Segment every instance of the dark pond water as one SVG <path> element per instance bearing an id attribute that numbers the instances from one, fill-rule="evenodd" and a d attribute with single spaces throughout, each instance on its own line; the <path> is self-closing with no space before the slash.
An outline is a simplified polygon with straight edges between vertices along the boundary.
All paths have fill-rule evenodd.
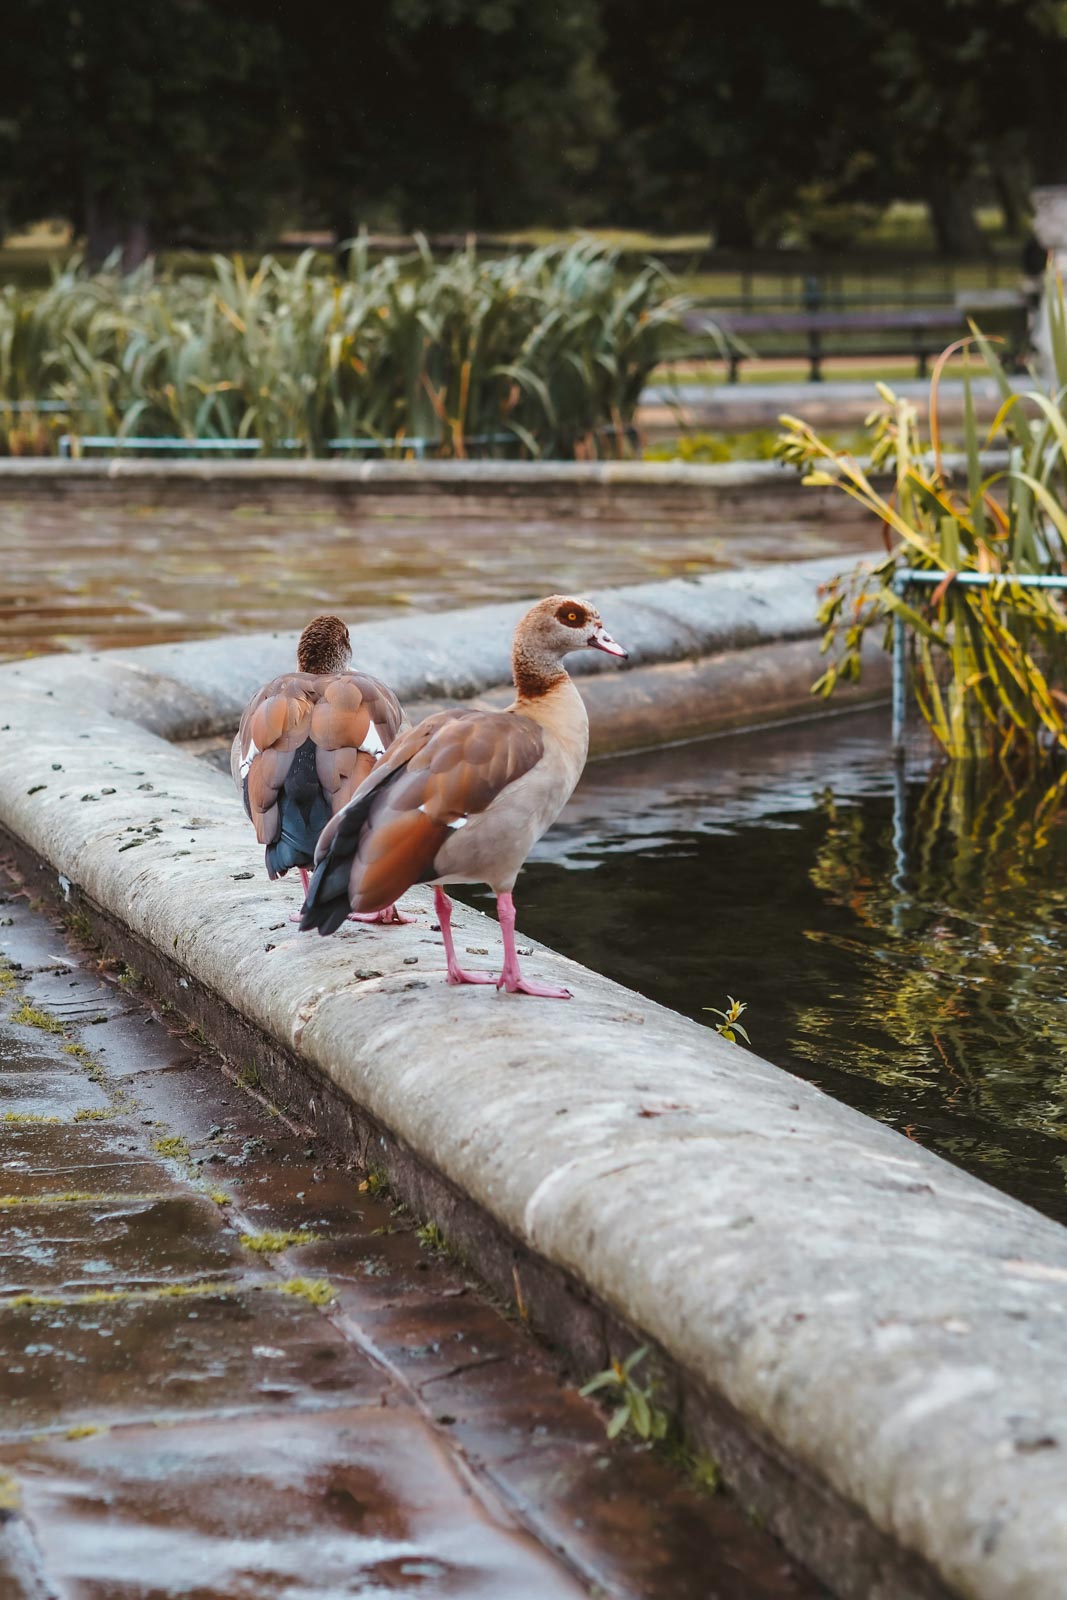
<path id="1" fill-rule="evenodd" d="M 710 1024 L 702 1006 L 726 1006 L 726 994 L 744 999 L 753 1049 L 1051 1215 L 1067 1220 L 1067 778 L 1013 788 L 1001 778 L 921 773 L 895 794 L 886 713 L 878 712 L 674 749 L 591 766 L 570 807 L 521 875 L 516 895 L 521 929 L 666 1005 Z"/>

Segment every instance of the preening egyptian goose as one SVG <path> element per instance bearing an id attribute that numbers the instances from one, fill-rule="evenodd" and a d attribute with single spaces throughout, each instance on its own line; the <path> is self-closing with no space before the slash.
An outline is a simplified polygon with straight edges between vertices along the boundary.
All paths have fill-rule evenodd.
<path id="1" fill-rule="evenodd" d="M 306 626 L 297 645 L 298 671 L 276 678 L 261 689 L 247 705 L 231 750 L 231 770 L 260 843 L 264 845 L 267 870 L 272 881 L 297 866 L 306 895 L 316 843 L 329 818 L 344 806 L 406 724 L 399 702 L 390 689 L 370 675 L 348 670 L 352 647 L 347 627 L 337 616 L 321 615 Z M 383 904 L 369 920 L 392 922 L 408 921 L 390 904 Z"/>
<path id="2" fill-rule="evenodd" d="M 352 909 L 366 913 L 388 904 L 416 882 L 433 883 L 451 984 L 492 983 L 507 990 L 551 998 L 570 998 L 569 991 L 524 979 L 515 952 L 513 886 L 531 847 L 557 817 L 582 773 L 588 748 L 588 721 L 583 701 L 563 665 L 566 654 L 588 646 L 624 658 L 628 653 L 606 633 L 597 610 L 586 601 L 555 595 L 539 602 L 521 619 L 514 637 L 512 660 L 517 699 L 505 712 L 465 709 L 437 713 L 400 738 L 322 833 L 300 928 L 330 934 L 338 928 Z M 441 885 L 455 882 L 486 882 L 496 895 L 505 955 L 501 976 L 466 971 L 457 964 L 451 932 L 451 904 Z"/>

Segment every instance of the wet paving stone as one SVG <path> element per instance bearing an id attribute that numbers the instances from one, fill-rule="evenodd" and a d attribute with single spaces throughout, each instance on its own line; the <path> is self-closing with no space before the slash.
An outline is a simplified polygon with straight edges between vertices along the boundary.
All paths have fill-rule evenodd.
<path id="1" fill-rule="evenodd" d="M 197 1600 L 338 1600 L 342 1596 L 382 1597 L 395 1594 L 475 1600 L 564 1600 L 589 1592 L 518 1526 L 503 1524 L 455 1470 L 447 1442 L 437 1439 L 406 1406 L 287 1417 L 284 1431 L 268 1418 L 191 1426 L 173 1430 L 131 1429 L 78 1441 L 29 1445 L 18 1458 L 26 1512 L 49 1558 L 49 1570 L 69 1600 L 114 1600 L 128 1596 L 195 1596 Z"/>
<path id="2" fill-rule="evenodd" d="M 111 1102 L 109 1095 L 81 1072 L 45 1065 L 36 1071 L 11 1070 L 6 1061 L 0 1073 L 0 1122 L 32 1117 L 37 1118 L 70 1119 L 82 1113 L 110 1114 Z"/>
<path id="3" fill-rule="evenodd" d="M 1 1214 L 5 1248 L 0 1263 L 0 1293 L 12 1294 L 59 1290 L 70 1293 L 99 1288 L 137 1289 L 231 1275 L 247 1268 L 247 1258 L 233 1234 L 220 1224 L 218 1209 L 207 1197 L 157 1195 L 94 1201 L 64 1201 L 22 1206 Z"/>
<path id="4" fill-rule="evenodd" d="M 174 1298 L 27 1305 L 0 1310 L 0 1439 L 57 1428 L 110 1427 L 137 1422 L 169 1425 L 191 1416 L 270 1409 L 362 1403 L 378 1405 L 392 1384 L 365 1354 L 346 1340 L 316 1308 L 276 1284 Z"/>
<path id="5" fill-rule="evenodd" d="M 95 1122 L 82 1125 L 30 1125 L 0 1128 L 0 1199 L 71 1191 L 117 1194 L 174 1191 L 174 1179 L 158 1160 L 145 1157 L 127 1127 Z"/>
<path id="6" fill-rule="evenodd" d="M 12 924 L 0 928 L 12 975 L 0 995 L 0 1143 L 0 1600 L 282 1600 L 410 1594 L 497 1600 L 609 1594 L 615 1600 L 811 1600 L 820 1593 L 726 1496 L 709 1497 L 655 1451 L 606 1441 L 604 1416 L 531 1340 L 519 1319 L 507 1320 L 375 1178 L 344 1164 L 254 1097 L 255 1062 L 235 1063 L 242 1087 L 183 1023 L 39 926 L 45 920 L 11 899 Z M 1 1109 L 31 1082 L 58 1122 L 3 1123 Z M 58 1026 L 58 1033 L 10 1021 L 27 998 Z M 73 1121 L 72 1105 L 94 1106 L 108 1106 L 106 1120 Z"/>

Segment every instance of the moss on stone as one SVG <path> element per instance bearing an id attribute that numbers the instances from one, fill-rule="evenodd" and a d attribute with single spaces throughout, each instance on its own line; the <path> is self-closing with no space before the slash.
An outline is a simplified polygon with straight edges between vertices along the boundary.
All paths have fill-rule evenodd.
<path id="1" fill-rule="evenodd" d="M 281 1293 L 299 1297 L 304 1299 L 314 1306 L 323 1307 L 332 1303 L 335 1297 L 335 1290 L 327 1279 L 310 1279 L 298 1277 L 287 1280 L 280 1285 Z"/>
<path id="2" fill-rule="evenodd" d="M 23 1000 L 19 1007 L 12 1014 L 10 1021 L 23 1025 L 30 1026 L 49 1033 L 62 1034 L 66 1031 L 62 1024 L 43 1009 L 33 1006 L 28 1000 Z"/>
<path id="3" fill-rule="evenodd" d="M 320 1236 L 310 1230 L 282 1230 L 274 1231 L 267 1230 L 256 1233 L 244 1233 L 240 1235 L 240 1241 L 246 1248 L 257 1253 L 267 1254 L 278 1253 L 288 1248 L 316 1242 Z"/>
<path id="4" fill-rule="evenodd" d="M 154 1150 L 163 1157 L 188 1164 L 191 1160 L 191 1153 L 189 1145 L 186 1139 L 179 1135 L 157 1137 L 152 1141 Z"/>

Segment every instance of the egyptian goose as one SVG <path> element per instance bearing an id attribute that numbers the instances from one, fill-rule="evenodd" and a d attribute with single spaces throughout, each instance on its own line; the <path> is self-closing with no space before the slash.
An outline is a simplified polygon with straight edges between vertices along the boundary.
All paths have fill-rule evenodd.
<path id="1" fill-rule="evenodd" d="M 416 882 L 432 883 L 445 949 L 449 984 L 495 984 L 505 990 L 550 998 L 570 998 L 569 991 L 524 979 L 515 951 L 513 885 L 530 849 L 557 817 L 581 775 L 589 746 L 586 707 L 562 663 L 568 653 L 587 646 L 623 658 L 628 653 L 606 633 L 597 610 L 587 602 L 555 594 L 528 610 L 515 631 L 512 661 L 517 698 L 506 711 L 459 709 L 437 713 L 398 739 L 356 793 L 325 828 L 316 851 L 316 864 L 300 927 L 334 933 L 352 909 L 366 913 L 389 904 Z M 455 882 L 486 882 L 496 895 L 505 955 L 501 976 L 461 969 L 456 960 L 451 931 L 451 903 L 441 886 Z"/>
<path id="2" fill-rule="evenodd" d="M 328 819 L 348 801 L 399 732 L 408 727 L 394 692 L 372 676 L 348 670 L 352 645 L 347 627 L 339 617 L 321 614 L 306 626 L 297 645 L 298 672 L 282 675 L 264 686 L 246 706 L 231 752 L 231 770 L 260 843 L 264 845 L 267 871 L 272 880 L 298 867 L 306 895 L 316 842 Z M 384 903 L 369 920 L 388 922 L 410 921 Z"/>

